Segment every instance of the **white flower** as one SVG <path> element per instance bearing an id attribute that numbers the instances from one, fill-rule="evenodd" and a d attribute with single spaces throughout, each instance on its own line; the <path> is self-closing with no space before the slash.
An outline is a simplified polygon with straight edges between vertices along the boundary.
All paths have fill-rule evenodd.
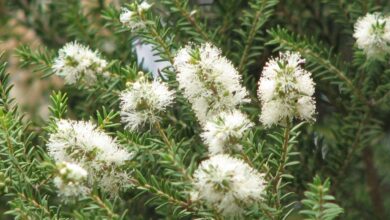
<path id="1" fill-rule="evenodd" d="M 221 51 L 207 42 L 197 47 L 189 45 L 179 51 L 174 60 L 174 65 L 178 72 L 177 77 L 179 84 L 179 88 L 184 89 L 184 95 L 189 101 L 199 121 L 203 124 L 218 113 L 224 111 L 233 110 L 239 105 L 243 103 L 249 102 L 247 90 L 241 84 L 241 77 L 231 62 L 221 55 Z"/>
<path id="2" fill-rule="evenodd" d="M 316 114 L 315 113 L 315 105 L 313 104 L 313 100 L 312 98 L 308 96 L 304 96 L 304 97 L 299 98 L 297 102 L 297 109 L 298 113 L 302 119 L 309 121 L 312 120 L 312 115 Z"/>
<path id="3" fill-rule="evenodd" d="M 295 117 L 304 120 L 310 121 L 314 120 L 315 108 L 315 101 L 313 97 L 314 93 L 314 83 L 311 77 L 311 73 L 301 68 L 301 66 L 304 62 L 299 53 L 286 52 L 279 55 L 279 57 L 269 60 L 263 70 L 259 83 L 258 95 L 262 105 L 262 112 L 259 120 L 267 127 L 277 124 L 284 125 L 287 121 L 285 120 L 291 120 Z"/>
<path id="4" fill-rule="evenodd" d="M 140 16 L 146 11 L 150 9 L 152 5 L 145 1 L 138 5 L 136 4 L 131 5 L 131 9 L 126 8 L 122 8 L 122 12 L 120 15 L 120 22 L 124 25 L 134 30 L 134 29 L 141 28 L 145 26 L 145 23 L 141 20 L 139 16 Z"/>
<path id="5" fill-rule="evenodd" d="M 157 80 L 148 83 L 147 79 L 143 75 L 138 80 L 131 85 L 127 90 L 123 91 L 120 96 L 121 102 L 120 109 L 121 107 L 121 116 L 122 122 L 126 124 L 126 128 L 129 128 L 130 130 L 134 130 L 148 122 L 148 123 L 152 124 L 156 122 L 160 119 L 159 114 L 165 111 L 168 106 L 173 103 L 174 97 L 174 92 L 168 89 L 167 84 Z"/>
<path id="6" fill-rule="evenodd" d="M 140 20 L 138 15 L 136 11 L 130 11 L 130 10 L 126 8 L 122 8 L 122 12 L 120 15 L 120 22 L 125 26 L 131 29 L 132 30 L 145 27 L 145 23 L 141 20 Z"/>
<path id="7" fill-rule="evenodd" d="M 132 11 L 131 11 L 126 8 L 122 8 L 122 13 L 120 15 L 120 22 L 127 26 L 131 25 L 131 20 L 134 18 L 132 17 L 137 15 Z"/>
<path id="8" fill-rule="evenodd" d="M 63 162 L 57 164 L 57 174 L 54 180 L 54 185 L 58 188 L 60 196 L 66 197 L 65 199 L 69 197 L 76 197 L 85 195 L 89 193 L 90 189 L 85 186 L 87 179 L 88 172 L 80 166 L 76 164 Z"/>
<path id="9" fill-rule="evenodd" d="M 194 201 L 202 201 L 212 207 L 225 216 L 239 216 L 244 211 L 246 207 L 257 202 L 261 201 L 265 192 L 265 184 L 264 175 L 259 173 L 241 160 L 233 158 L 225 154 L 219 154 L 201 163 L 198 169 L 195 171 L 193 183 L 194 190 L 191 194 L 191 199 Z"/>
<path id="10" fill-rule="evenodd" d="M 150 9 L 152 5 L 145 1 L 143 1 L 140 5 L 139 3 L 138 9 L 139 13 L 141 13 Z"/>
<path id="11" fill-rule="evenodd" d="M 204 141 L 208 146 L 209 151 L 211 155 L 212 155 L 234 151 L 238 151 L 242 149 L 242 147 L 239 143 L 244 134 L 249 128 L 253 126 L 253 123 L 249 120 L 247 116 L 242 113 L 239 110 L 235 110 L 230 112 L 223 112 L 217 115 L 212 121 L 208 121 L 204 127 L 204 131 L 201 135 Z"/>
<path id="12" fill-rule="evenodd" d="M 365 52 L 368 57 L 373 58 L 381 58 L 386 54 L 390 52 L 390 17 L 386 17 L 379 13 L 372 14 L 368 13 L 363 17 L 359 18 L 355 24 L 354 29 L 354 33 L 353 35 L 356 39 L 357 46 Z"/>
<path id="13" fill-rule="evenodd" d="M 97 129 L 95 125 L 90 122 L 64 120 L 60 120 L 56 122 L 57 128 L 56 132 L 50 134 L 48 144 L 47 143 L 49 155 L 54 158 L 55 161 L 62 162 L 77 163 L 89 172 L 89 178 L 88 178 L 90 185 L 94 184 L 98 185 L 101 189 L 115 194 L 123 185 L 127 184 L 127 178 L 117 178 L 118 175 L 121 175 L 120 167 L 125 164 L 125 162 L 131 159 L 132 155 L 117 144 L 115 140 L 103 132 Z M 111 184 L 103 184 L 102 180 L 102 179 L 111 178 Z"/>
<path id="14" fill-rule="evenodd" d="M 108 74 L 106 71 L 107 65 L 107 61 L 101 59 L 99 53 L 88 48 L 76 42 L 70 42 L 60 49 L 58 57 L 54 60 L 53 69 L 54 73 L 60 76 L 64 77 L 66 84 L 73 84 L 82 79 L 87 85 L 93 84 L 96 80 L 98 75 L 104 76 Z"/>

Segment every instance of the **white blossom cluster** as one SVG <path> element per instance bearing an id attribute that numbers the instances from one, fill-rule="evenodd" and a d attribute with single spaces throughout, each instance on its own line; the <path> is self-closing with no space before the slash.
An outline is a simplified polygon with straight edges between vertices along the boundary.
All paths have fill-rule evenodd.
<path id="1" fill-rule="evenodd" d="M 169 90 L 168 86 L 164 83 L 158 80 L 154 80 L 150 83 L 141 73 L 141 77 L 138 80 L 131 84 L 129 88 L 121 93 L 120 97 L 121 101 L 120 109 L 121 108 L 120 114 L 122 121 L 125 125 L 125 126 L 131 130 L 135 130 L 146 123 L 153 124 L 159 120 L 159 114 L 165 111 L 168 106 L 173 103 L 174 97 L 174 91 Z"/>
<path id="2" fill-rule="evenodd" d="M 227 112 L 223 112 L 217 115 L 213 120 L 207 121 L 204 127 L 204 131 L 201 135 L 204 141 L 208 145 L 208 149 L 211 155 L 223 153 L 228 153 L 232 151 L 238 151 L 242 150 L 242 146 L 239 143 L 240 139 L 243 137 L 245 132 L 253 126 L 253 124 L 248 118 L 245 114 L 238 110 L 234 110 Z"/>
<path id="3" fill-rule="evenodd" d="M 86 185 L 88 172 L 77 164 L 69 163 L 65 162 L 57 163 L 57 174 L 54 180 L 54 185 L 58 188 L 59 194 L 65 198 L 81 196 L 88 194 L 91 190 Z"/>
<path id="4" fill-rule="evenodd" d="M 300 119 L 309 121 L 314 120 L 315 108 L 315 101 L 313 97 L 314 93 L 314 83 L 311 77 L 311 73 L 301 68 L 301 65 L 306 61 L 300 57 L 300 53 L 287 52 L 279 54 L 279 57 L 275 58 L 269 60 L 263 70 L 259 83 L 258 95 L 262 105 L 262 110 L 260 120 L 267 128 L 275 124 L 279 124 L 284 125 L 287 121 L 285 120 L 291 120 L 296 117 Z"/>
<path id="5" fill-rule="evenodd" d="M 192 201 L 202 201 L 214 208 L 224 216 L 238 216 L 242 214 L 246 207 L 254 203 L 262 200 L 265 189 L 265 183 L 264 176 L 241 160 L 233 158 L 225 154 L 219 154 L 201 163 L 199 167 L 194 174 L 194 191 L 191 196 Z"/>
<path id="6" fill-rule="evenodd" d="M 59 120 L 56 124 L 56 132 L 50 133 L 48 144 L 47 144 L 49 155 L 58 163 L 63 162 L 74 163 L 84 168 L 88 173 L 88 182 L 89 186 L 95 185 L 103 190 L 113 194 L 117 193 L 122 186 L 127 184 L 128 176 L 126 172 L 121 170 L 121 166 L 123 165 L 132 158 L 132 154 L 128 152 L 118 145 L 115 140 L 108 135 L 98 129 L 95 125 L 90 122 L 66 120 Z"/>
<path id="7" fill-rule="evenodd" d="M 241 77 L 231 62 L 221 55 L 221 51 L 217 48 L 209 43 L 205 43 L 198 47 L 194 45 L 189 45 L 181 49 L 176 56 L 174 60 L 174 66 L 178 72 L 176 77 L 179 84 L 179 88 L 184 90 L 184 95 L 192 105 L 192 108 L 201 124 L 205 124 L 207 120 L 209 120 L 222 111 L 227 111 L 235 109 L 239 105 L 243 103 L 249 102 L 247 90 L 241 84 Z"/>
<path id="8" fill-rule="evenodd" d="M 145 23 L 141 20 L 139 18 L 140 15 L 149 9 L 152 5 L 144 1 L 140 4 L 135 4 L 131 5 L 131 9 L 127 8 L 122 8 L 122 11 L 119 19 L 122 24 L 127 27 L 133 30 L 139 28 L 145 27 Z"/>
<path id="9" fill-rule="evenodd" d="M 241 84 L 241 77 L 230 61 L 221 55 L 221 50 L 206 42 L 198 47 L 191 44 L 180 50 L 174 60 L 174 66 L 178 72 L 176 77 L 179 84 L 179 88 L 183 89 L 184 95 L 192 105 L 192 108 L 203 128 L 201 136 L 206 145 L 211 156 L 208 160 L 202 162 L 194 173 L 193 186 L 191 193 L 191 201 L 201 201 L 226 217 L 239 216 L 244 212 L 246 207 L 262 199 L 265 185 L 263 176 L 243 161 L 233 158 L 226 154 L 242 150 L 240 142 L 244 135 L 253 125 L 246 115 L 236 108 L 241 104 L 249 102 L 247 90 Z"/>
<path id="10" fill-rule="evenodd" d="M 356 43 L 358 48 L 362 49 L 369 58 L 380 58 L 389 53 L 390 51 L 390 17 L 381 15 L 380 13 L 368 13 L 363 17 L 359 18 L 355 24 L 354 29 L 354 33 L 353 35 L 356 39 Z"/>
<path id="11" fill-rule="evenodd" d="M 110 74 L 106 70 L 108 64 L 106 60 L 102 59 L 97 51 L 92 51 L 89 47 L 82 45 L 77 42 L 69 42 L 64 47 L 59 50 L 59 54 L 57 58 L 55 58 L 54 63 L 52 67 L 55 74 L 60 76 L 65 79 L 65 83 L 70 84 L 74 84 L 79 81 L 82 80 L 85 84 L 90 85 L 97 81 L 97 76 L 100 75 L 105 77 Z"/>

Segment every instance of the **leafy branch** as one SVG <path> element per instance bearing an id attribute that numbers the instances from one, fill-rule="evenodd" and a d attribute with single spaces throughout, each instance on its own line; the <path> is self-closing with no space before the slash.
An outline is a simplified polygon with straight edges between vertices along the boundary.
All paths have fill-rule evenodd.
<path id="1" fill-rule="evenodd" d="M 174 61 L 174 57 L 171 51 L 172 45 L 169 41 L 168 38 L 172 36 L 168 35 L 170 34 L 170 28 L 168 27 L 164 27 L 164 26 L 160 18 L 157 18 L 154 20 L 149 16 L 146 14 L 139 14 L 140 20 L 146 24 L 146 30 L 149 32 L 145 33 L 141 33 L 144 39 L 147 43 L 150 43 L 155 46 L 154 50 L 159 52 L 159 55 L 164 59 L 168 61 L 173 65 Z"/>
<path id="2" fill-rule="evenodd" d="M 272 15 L 274 11 L 274 6 L 278 4 L 279 0 L 254 0 L 249 2 L 250 7 L 251 8 L 243 12 L 242 23 L 241 29 L 234 30 L 239 34 L 243 41 L 236 41 L 236 43 L 243 52 L 240 55 L 241 58 L 238 66 L 238 70 L 241 74 L 247 70 L 248 66 L 255 62 L 254 58 L 258 57 L 262 48 L 260 44 L 263 39 L 258 36 L 263 26 Z M 248 29 L 245 33 L 243 29 Z M 254 47 L 254 43 L 259 44 Z M 253 14 L 252 12 L 256 12 Z"/>
<path id="3" fill-rule="evenodd" d="M 356 87 L 354 82 L 348 78 L 344 71 L 337 66 L 349 67 L 346 63 L 340 63 L 339 58 L 332 55 L 332 51 L 325 49 L 324 45 L 318 44 L 315 39 L 300 38 L 290 33 L 285 29 L 278 27 L 267 32 L 274 38 L 266 44 L 273 45 L 277 45 L 277 50 L 284 49 L 296 51 L 298 52 L 310 62 L 310 66 L 312 71 L 315 75 L 313 76 L 325 80 L 330 81 L 333 85 L 338 85 L 341 91 L 346 90 L 351 92 L 363 103 L 369 106 L 372 104 L 363 96 L 361 91 Z"/>
<path id="4" fill-rule="evenodd" d="M 40 50 L 33 51 L 30 47 L 26 46 L 22 46 L 17 49 L 16 54 L 20 57 L 21 63 L 21 67 L 24 68 L 28 66 L 34 66 L 33 71 L 36 72 L 42 72 L 44 73 L 43 78 L 47 77 L 53 74 L 54 73 L 50 70 L 53 64 L 53 53 L 44 48 Z"/>
<path id="5" fill-rule="evenodd" d="M 197 21 L 194 15 L 196 11 L 189 12 L 188 0 L 165 0 L 161 2 L 166 5 L 172 12 L 174 15 L 177 11 L 178 17 L 177 21 L 175 21 L 175 25 L 183 31 L 183 33 L 190 35 L 195 40 L 200 42 L 201 41 L 210 41 L 210 39 L 209 35 L 205 29 L 204 27 L 199 24 L 199 21 Z"/>
<path id="6" fill-rule="evenodd" d="M 145 192 L 149 192 L 155 195 L 155 196 L 148 200 L 147 205 L 153 202 L 159 205 L 155 209 L 161 209 L 169 204 L 173 205 L 174 207 L 172 215 L 179 217 L 184 217 L 189 215 L 193 212 L 191 208 L 189 203 L 182 201 L 181 196 L 177 192 L 172 185 L 167 182 L 162 181 L 158 181 L 155 176 L 150 176 L 147 178 L 138 171 L 135 171 L 135 178 L 131 179 L 131 183 L 135 185 L 138 189 L 142 191 L 142 195 Z"/>
<path id="7" fill-rule="evenodd" d="M 331 220 L 337 218 L 344 211 L 341 207 L 334 203 L 335 198 L 329 194 L 330 182 L 327 178 L 323 183 L 319 176 L 315 176 L 313 182 L 308 184 L 309 189 L 304 194 L 306 199 L 302 200 L 302 203 L 305 207 L 305 209 L 300 211 L 300 214 L 305 215 L 307 220 Z"/>

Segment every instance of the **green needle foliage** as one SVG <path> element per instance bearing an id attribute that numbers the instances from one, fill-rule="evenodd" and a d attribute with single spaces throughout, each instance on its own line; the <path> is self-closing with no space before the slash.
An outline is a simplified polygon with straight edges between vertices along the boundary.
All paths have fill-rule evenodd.
<path id="1" fill-rule="evenodd" d="M 390 2 L 383 0 L 167 0 L 68 0 L 60 1 L 26 0 L 0 1 L 0 49 L 7 43 L 19 42 L 17 49 L 4 51 L 0 57 L 0 219 L 253 219 L 276 220 L 312 219 L 321 220 L 344 219 L 390 219 L 390 159 L 390 25 Z M 38 114 L 20 101 L 20 96 L 33 99 L 33 94 L 20 94 L 19 72 L 14 63 L 16 57 L 20 69 L 26 71 L 31 85 L 43 84 L 45 89 L 41 97 L 47 105 L 39 107 L 48 114 Z M 359 29 L 357 23 L 371 13 L 376 23 Z M 267 74 L 277 83 L 260 86 L 259 81 L 273 68 L 275 75 Z M 246 116 L 223 119 L 221 115 L 234 111 Z M 35 44 L 27 43 L 21 30 L 33 34 Z M 282 59 L 270 62 L 280 54 L 286 54 L 293 67 L 287 65 Z M 306 70 L 313 78 L 296 87 Z M 268 112 L 263 107 L 281 100 L 292 105 L 271 106 Z M 207 118 L 207 124 L 200 119 L 199 112 L 207 116 L 215 114 L 222 118 Z M 267 116 L 272 119 L 273 114 L 283 114 L 267 125 L 262 119 Z M 248 92 L 233 104 L 227 100 L 240 97 L 240 91 Z M 283 76 L 287 71 L 291 77 L 298 68 L 303 72 L 291 78 Z M 150 56 L 144 56 L 138 49 L 148 47 Z M 213 154 L 213 148 L 223 152 L 222 159 Z M 300 105 L 304 97 L 311 99 L 304 108 Z M 268 89 L 275 93 L 270 99 L 264 98 Z M 304 61 L 292 60 L 296 52 Z M 309 92 L 312 81 L 316 92 Z M 315 113 L 310 111 L 310 104 L 315 105 Z M 378 52 L 379 56 L 371 56 L 368 52 Z M 88 131 L 88 123 L 96 127 Z M 96 144 L 92 150 L 88 148 L 90 143 Z M 77 195 L 67 196 L 75 190 Z"/>
<path id="2" fill-rule="evenodd" d="M 309 183 L 308 186 L 309 190 L 304 193 L 306 198 L 306 199 L 302 200 L 302 204 L 307 208 L 299 212 L 306 215 L 308 220 L 328 220 L 333 219 L 343 212 L 343 209 L 338 206 L 337 204 L 333 203 L 335 199 L 333 196 L 329 195 L 330 183 L 329 179 L 326 179 L 323 183 L 320 178 L 321 177 L 315 176 L 313 182 L 314 183 Z"/>

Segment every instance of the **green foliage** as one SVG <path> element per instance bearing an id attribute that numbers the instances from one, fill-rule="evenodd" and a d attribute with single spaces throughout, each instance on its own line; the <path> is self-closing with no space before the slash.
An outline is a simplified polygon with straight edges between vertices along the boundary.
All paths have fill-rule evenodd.
<path id="1" fill-rule="evenodd" d="M 24 115 L 26 109 L 13 99 L 13 83 L 17 84 L 17 76 L 7 74 L 6 63 L 0 63 L 0 219 L 225 219 L 211 207 L 191 200 L 192 180 L 194 172 L 202 161 L 210 157 L 200 135 L 203 126 L 198 123 L 189 103 L 178 88 L 177 71 L 173 66 L 176 52 L 190 42 L 195 43 L 211 42 L 221 49 L 223 55 L 229 58 L 243 78 L 245 87 L 249 90 L 251 102 L 240 107 L 255 125 L 241 141 L 242 152 L 232 154 L 263 174 L 267 184 L 263 200 L 253 203 L 239 219 L 310 219 L 327 220 L 339 218 L 346 219 L 387 219 L 390 214 L 390 179 L 386 176 L 390 166 L 388 162 L 390 103 L 390 66 L 388 55 L 381 60 L 370 60 L 354 43 L 353 26 L 357 19 L 369 12 L 390 12 L 390 3 L 383 0 L 359 0 L 353 1 L 311 0 L 222 0 L 206 1 L 184 0 L 149 0 L 153 7 L 136 17 L 143 23 L 142 28 L 130 29 L 119 22 L 121 7 L 128 7 L 143 1 L 89 1 L 71 0 L 63 1 L 15 0 L 0 4 L 0 21 L 6 29 L 15 24 L 32 31 L 41 43 L 40 47 L 19 46 L 16 52 L 21 67 L 47 79 L 54 77 L 52 67 L 59 48 L 69 41 L 77 41 L 99 51 L 108 62 L 108 77 L 100 77 L 91 85 L 80 84 L 57 86 L 55 90 L 44 94 L 44 98 L 49 104 L 50 116 L 41 120 L 31 119 Z M 59 196 L 53 183 L 55 163 L 47 154 L 46 145 L 50 132 L 55 132 L 57 119 L 90 120 L 134 155 L 124 166 L 130 177 L 128 184 L 115 196 L 108 195 L 96 187 L 86 196 L 76 201 L 63 202 Z M 267 129 L 257 122 L 261 107 L 256 95 L 260 73 L 266 61 L 281 51 L 298 51 L 306 60 L 302 67 L 311 72 L 316 85 L 317 121 L 311 125 L 293 121 L 285 127 L 279 126 Z M 148 125 L 136 132 L 126 129 L 120 119 L 119 94 L 140 77 L 140 71 L 150 80 L 154 78 L 168 83 L 170 89 L 176 91 L 174 104 L 164 112 L 159 123 Z M 153 75 L 135 51 L 138 44 L 149 44 L 157 62 L 165 62 L 166 66 Z M 7 40 L 15 34 L 0 27 L 0 41 Z M 324 182 L 318 176 L 327 177 Z"/>
<path id="2" fill-rule="evenodd" d="M 241 73 L 245 73 L 250 66 L 256 62 L 256 58 L 260 57 L 263 47 L 264 38 L 261 36 L 262 28 L 267 21 L 273 13 L 275 5 L 277 5 L 279 1 L 277 0 L 254 0 L 249 2 L 249 8 L 243 12 L 243 16 L 240 17 L 241 21 L 241 27 L 235 30 L 240 38 L 235 41 L 236 46 L 237 44 L 236 52 L 241 51 L 232 55 L 238 60 L 238 71 Z"/>
<path id="3" fill-rule="evenodd" d="M 42 72 L 45 74 L 41 77 L 47 77 L 51 75 L 52 74 L 51 70 L 52 64 L 53 55 L 48 52 L 46 51 L 48 50 L 40 51 L 32 51 L 30 47 L 26 46 L 21 46 L 17 51 L 17 53 L 20 58 L 21 63 L 21 67 L 26 67 L 28 66 L 33 67 L 33 71 L 36 72 Z"/>
<path id="4" fill-rule="evenodd" d="M 8 85 L 9 81 L 9 76 L 5 71 L 6 64 L 0 64 L 0 79 L 1 83 L 0 87 L 1 97 L 0 120 L 0 135 L 1 139 L 0 144 L 0 154 L 1 160 L 0 171 L 6 180 L 6 185 L 2 187 L 7 197 L 15 198 L 9 204 L 10 209 L 7 213 L 19 218 L 43 218 L 49 216 L 54 216 L 48 204 L 47 195 L 42 195 L 40 191 L 47 192 L 48 187 L 45 183 L 48 177 L 44 175 L 46 168 L 41 165 L 41 160 L 49 160 L 46 155 L 43 149 L 38 146 L 33 146 L 31 143 L 34 133 L 28 131 L 30 125 L 22 122 L 23 117 L 18 113 L 17 106 L 15 106 L 12 98 L 8 98 L 12 86 Z M 42 170 L 42 172 L 35 172 L 38 170 Z"/>
<path id="5" fill-rule="evenodd" d="M 49 107 L 50 110 L 54 119 L 59 119 L 64 118 L 65 115 L 67 111 L 67 105 L 66 107 L 67 101 L 68 99 L 66 94 L 61 93 L 61 91 L 57 92 L 54 92 L 52 96 L 51 95 L 52 106 Z"/>
<path id="6" fill-rule="evenodd" d="M 178 35 L 177 38 L 182 39 L 184 44 L 188 41 L 201 42 L 206 41 L 210 41 L 209 33 L 206 32 L 207 30 L 201 22 L 199 21 L 198 12 L 196 9 L 192 10 L 189 9 L 189 0 L 164 0 L 160 2 L 165 6 L 164 10 L 169 10 L 171 13 L 167 21 L 170 22 L 175 29 L 174 33 L 181 33 L 185 36 Z"/>
<path id="7" fill-rule="evenodd" d="M 300 162 L 296 160 L 298 154 L 300 153 L 293 151 L 294 147 L 297 143 L 297 139 L 300 133 L 299 128 L 304 124 L 302 123 L 293 127 L 289 124 L 281 131 L 269 134 L 268 135 L 272 144 L 268 149 L 269 150 L 266 162 L 267 171 L 267 175 L 270 175 L 270 182 L 271 192 L 268 194 L 270 203 L 270 212 L 273 217 L 277 219 L 281 218 L 285 219 L 290 215 L 293 210 L 294 201 L 291 201 L 291 197 L 294 193 L 287 190 L 288 186 L 293 183 L 294 177 L 288 171 Z"/>
<path id="8" fill-rule="evenodd" d="M 302 202 L 306 209 L 300 211 L 301 214 L 305 215 L 307 220 L 331 220 L 337 218 L 344 210 L 334 203 L 335 198 L 329 194 L 330 186 L 330 182 L 327 178 L 323 183 L 320 178 L 317 176 L 313 178 L 313 183 L 309 183 L 308 186 L 309 190 L 304 193 L 306 198 Z"/>
<path id="9" fill-rule="evenodd" d="M 346 71 L 348 71 L 348 64 L 345 64 L 340 57 L 334 56 L 329 48 L 330 47 L 317 42 L 319 41 L 313 38 L 306 39 L 292 34 L 285 29 L 278 27 L 279 28 L 269 30 L 269 34 L 272 36 L 272 40 L 267 44 L 273 45 L 277 45 L 277 50 L 291 50 L 299 52 L 307 59 L 308 63 L 306 67 L 314 74 L 315 79 L 323 81 L 328 81 L 330 85 L 335 86 L 340 92 L 351 91 L 355 91 L 356 89 L 350 79 L 346 75 Z"/>

